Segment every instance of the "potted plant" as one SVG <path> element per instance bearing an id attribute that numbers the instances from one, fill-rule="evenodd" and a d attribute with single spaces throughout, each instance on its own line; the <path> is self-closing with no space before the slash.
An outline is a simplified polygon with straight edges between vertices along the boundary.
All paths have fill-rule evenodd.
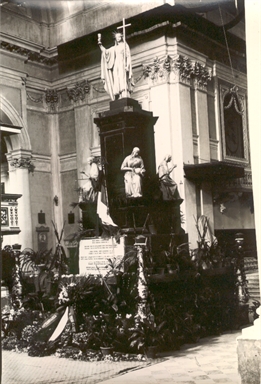
<path id="1" fill-rule="evenodd" d="M 166 322 L 165 321 L 159 324 L 158 326 L 153 322 L 148 319 L 138 319 L 136 323 L 136 327 L 130 330 L 132 331 L 130 338 L 129 339 L 131 347 L 136 347 L 140 351 L 146 354 L 147 357 L 151 358 L 155 358 L 157 349 L 160 344 L 164 338 L 163 328 Z"/>
<path id="2" fill-rule="evenodd" d="M 116 328 L 113 321 L 112 321 L 101 314 L 100 319 L 101 323 L 100 324 L 100 328 L 97 336 L 98 336 L 100 343 L 100 349 L 103 355 L 107 355 L 112 354 L 114 348 L 113 343 L 116 338 Z"/>
<path id="3" fill-rule="evenodd" d="M 108 316 L 101 311 L 98 315 L 88 316 L 85 318 L 85 322 L 84 329 L 88 335 L 88 348 L 90 348 L 101 351 L 103 355 L 107 355 L 113 352 L 115 340 L 116 340 L 117 332 L 115 321 L 115 317 Z"/>

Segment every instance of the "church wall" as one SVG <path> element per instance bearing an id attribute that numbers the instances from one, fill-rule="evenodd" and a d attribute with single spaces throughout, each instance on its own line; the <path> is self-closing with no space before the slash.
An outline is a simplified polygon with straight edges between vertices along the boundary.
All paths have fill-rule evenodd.
<path id="1" fill-rule="evenodd" d="M 29 76 L 28 77 L 28 81 L 31 79 L 35 79 L 32 81 L 36 81 L 36 84 L 41 86 L 41 88 L 46 89 L 52 89 L 53 86 L 52 81 L 57 77 L 58 73 L 57 65 L 53 65 L 55 66 L 49 68 L 48 66 L 42 65 L 38 63 L 33 62 L 29 62 L 25 64 L 25 69 Z"/>
<path id="2" fill-rule="evenodd" d="M 58 76 L 58 66 L 49 67 L 45 65 L 39 63 L 35 61 L 28 60 L 28 54 L 18 53 L 11 54 L 10 52 L 2 50 L 1 53 L 1 65 L 5 70 L 12 71 L 14 75 L 20 76 L 20 80 L 24 79 L 24 81 L 31 85 L 35 84 L 37 89 L 41 88 L 44 89 L 48 89 L 52 87 L 50 81 L 54 78 Z M 18 46 L 19 41 L 15 41 L 14 45 Z"/>
<path id="3" fill-rule="evenodd" d="M 214 205 L 215 226 L 215 230 L 224 229 L 254 229 L 254 215 L 250 211 L 250 206 L 247 201 L 244 202 L 240 201 L 240 198 L 238 198 L 234 201 L 229 201 L 224 204 L 226 208 L 223 214 L 220 211 L 220 206 L 217 204 Z"/>
<path id="4" fill-rule="evenodd" d="M 59 127 L 60 149 L 60 155 L 68 154 L 70 153 L 74 153 L 76 149 L 75 126 L 75 119 L 74 112 L 71 110 L 59 113 L 58 120 L 59 118 Z"/>
<path id="5" fill-rule="evenodd" d="M 75 133 L 77 162 L 78 174 L 78 180 L 83 176 L 79 172 L 85 171 L 88 175 L 87 164 L 87 158 L 91 156 L 92 138 L 93 132 L 98 129 L 94 126 L 93 119 L 93 112 L 90 106 L 85 105 L 80 106 L 76 107 L 74 111 L 75 121 Z M 101 153 L 98 151 L 97 156 Z M 99 138 L 97 143 L 99 145 Z"/>
<path id="6" fill-rule="evenodd" d="M 51 180 L 52 175 L 48 172 L 39 172 L 35 170 L 34 175 L 30 179 L 30 194 L 31 212 L 31 216 L 33 235 L 33 249 L 36 250 L 38 249 L 38 244 L 36 228 L 42 225 L 38 223 L 38 213 L 42 210 L 45 214 L 46 223 L 47 224 L 43 225 L 49 227 L 48 240 L 48 250 L 53 246 L 53 228 L 51 220 L 53 219 L 53 209 L 52 211 L 53 203 L 53 197 L 51 191 L 52 190 L 51 185 L 52 185 Z"/>
<path id="7" fill-rule="evenodd" d="M 17 87 L 9 85 L 4 85 L 4 80 L 1 85 L 1 93 L 8 101 L 12 103 L 13 106 L 20 115 L 22 115 L 22 106 L 21 93 L 21 89 Z"/>
<path id="8" fill-rule="evenodd" d="M 15 55 L 13 55 L 8 52 L 3 52 L 5 51 L 1 50 L 1 69 L 8 70 L 10 73 L 10 71 L 23 72 L 25 78 L 26 76 L 26 75 L 25 62 L 24 64 L 25 58 L 21 55 L 13 54 Z"/>
<path id="9" fill-rule="evenodd" d="M 70 205 L 75 202 L 78 203 L 79 197 L 77 190 L 77 169 L 64 172 L 61 173 L 61 186 L 63 193 L 62 207 L 63 217 L 65 222 L 64 233 L 64 239 L 67 239 L 68 236 L 77 232 L 79 229 L 80 211 L 78 207 L 72 208 Z M 68 224 L 68 215 L 70 212 L 74 213 L 75 219 L 75 224 Z"/>
<path id="10" fill-rule="evenodd" d="M 30 137 L 33 153 L 38 154 L 46 155 L 50 155 L 49 137 L 50 133 L 49 131 L 48 122 L 46 114 L 38 111 L 27 110 L 27 118 L 28 130 Z M 38 139 L 41 138 L 41 140 Z"/>
<path id="11" fill-rule="evenodd" d="M 81 12 L 71 16 L 66 19 L 51 26 L 50 31 L 50 46 L 52 47 L 63 43 L 78 37 L 86 35 L 96 30 L 103 29 L 108 26 L 108 20 L 110 20 L 110 25 L 117 23 L 124 18 L 127 19 L 131 17 L 163 4 L 164 1 L 143 2 L 136 4 L 130 1 L 129 3 L 121 4 L 117 4 L 117 6 L 108 4 L 104 5 L 97 4 L 91 8 L 87 3 L 87 7 L 85 4 L 86 11 L 84 8 Z"/>
<path id="12" fill-rule="evenodd" d="M 69 182 L 69 175 L 66 174 L 62 175 L 64 183 L 68 182 L 67 188 L 68 194 L 66 198 L 67 207 L 73 202 L 79 202 L 79 193 L 75 190 L 81 187 L 86 183 L 86 177 L 89 173 L 89 166 L 87 162 L 88 157 L 93 156 L 100 156 L 99 137 L 98 138 L 97 147 L 93 148 L 93 139 L 94 131 L 97 136 L 97 128 L 93 122 L 93 118 L 95 113 L 90 106 L 86 104 L 89 99 L 89 94 L 83 104 L 81 104 L 76 102 L 74 110 L 75 122 L 76 157 L 74 179 Z M 79 226 L 75 225 L 70 225 L 66 227 L 66 234 L 70 233 L 77 230 Z M 73 211 L 75 213 L 76 221 L 77 223 L 77 217 L 81 218 L 82 213 L 77 206 Z M 67 208 L 64 205 L 64 210 L 69 212 Z M 80 173 L 84 171 L 87 175 Z"/>
<path id="13" fill-rule="evenodd" d="M 10 35 L 10 30 L 12 35 L 12 36 L 32 42 L 37 44 L 41 44 L 47 47 L 49 46 L 48 41 L 48 35 L 49 33 L 47 25 L 38 23 L 32 20 L 28 17 L 21 17 L 23 16 L 16 13 L 8 12 L 3 6 L 1 9 L 1 31 L 6 34 Z"/>

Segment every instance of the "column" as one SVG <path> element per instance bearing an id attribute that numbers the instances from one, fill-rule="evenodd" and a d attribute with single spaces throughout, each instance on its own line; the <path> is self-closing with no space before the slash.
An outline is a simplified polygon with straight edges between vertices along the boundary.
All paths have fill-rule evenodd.
<path id="1" fill-rule="evenodd" d="M 18 224 L 21 230 L 21 232 L 17 235 L 10 236 L 10 238 L 4 240 L 9 242 L 7 243 L 13 242 L 10 245 L 17 243 L 21 244 L 21 249 L 28 248 L 33 248 L 32 226 L 31 211 L 30 186 L 30 178 L 33 177 L 29 172 L 28 168 L 24 167 L 15 167 L 10 165 L 13 159 L 18 158 L 26 158 L 31 156 L 31 152 L 27 151 L 17 150 L 8 154 L 9 168 L 9 191 L 13 193 L 20 194 L 22 195 L 18 202 Z"/>

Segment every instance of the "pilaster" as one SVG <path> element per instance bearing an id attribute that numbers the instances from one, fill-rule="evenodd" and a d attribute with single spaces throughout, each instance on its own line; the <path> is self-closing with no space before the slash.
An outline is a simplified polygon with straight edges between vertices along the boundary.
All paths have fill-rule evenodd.
<path id="1" fill-rule="evenodd" d="M 85 105 L 81 105 L 74 108 L 75 120 L 76 147 L 76 151 L 78 171 L 78 176 L 80 176 L 79 172 L 86 170 L 87 166 L 87 158 L 91 156 L 92 131 L 93 125 L 91 111 L 89 106 Z"/>
<path id="2" fill-rule="evenodd" d="M 173 179 L 177 182 L 180 194 L 184 201 L 181 206 L 181 210 L 184 215 L 184 228 L 187 233 L 189 233 L 189 243 L 196 241 L 196 238 L 194 240 L 194 233 L 196 237 L 195 223 L 194 224 L 193 216 L 197 217 L 196 200 L 196 188 L 194 184 L 184 178 L 183 164 L 194 164 L 193 147 L 193 138 L 191 109 L 190 79 L 188 79 L 179 77 L 177 80 L 170 85 L 170 101 L 173 106 L 171 109 L 171 137 L 170 137 L 173 156 L 173 161 L 177 166 Z"/>
<path id="3" fill-rule="evenodd" d="M 155 147 L 156 165 L 157 169 L 161 161 L 162 161 L 166 154 L 171 153 L 171 137 L 172 137 L 170 101 L 169 98 L 169 84 L 165 82 L 163 83 L 158 83 L 152 86 L 150 90 L 150 110 L 156 115 L 160 117 L 155 125 Z"/>
<path id="4" fill-rule="evenodd" d="M 196 127 L 195 127 L 198 137 L 198 162 L 203 163 L 210 162 L 210 146 L 208 114 L 208 109 L 207 90 L 205 84 L 199 84 L 198 80 L 196 77 L 193 82 L 193 89 L 195 101 L 195 121 Z M 211 228 L 214 228 L 214 217 L 212 197 L 211 184 L 207 182 L 203 182 L 200 187 L 200 213 L 208 218 Z"/>
<path id="5" fill-rule="evenodd" d="M 58 234 L 60 234 L 62 230 L 63 224 L 62 201 L 61 179 L 60 172 L 60 165 L 59 150 L 60 146 L 59 137 L 59 121 L 57 112 L 52 114 L 48 114 L 48 122 L 50 129 L 50 138 L 51 160 L 52 186 L 52 191 L 49 192 L 52 194 L 53 208 L 53 220 L 57 228 Z"/>

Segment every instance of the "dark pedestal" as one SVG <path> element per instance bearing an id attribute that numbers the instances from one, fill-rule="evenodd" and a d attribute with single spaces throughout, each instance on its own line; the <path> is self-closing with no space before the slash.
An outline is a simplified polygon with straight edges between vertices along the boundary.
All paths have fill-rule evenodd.
<path id="1" fill-rule="evenodd" d="M 111 204 L 111 213 L 115 220 L 121 228 L 137 228 L 137 233 L 144 227 L 145 223 L 147 228 L 143 228 L 153 234 L 169 234 L 172 232 L 178 234 L 182 233 L 180 213 L 180 204 L 182 200 L 172 201 L 163 201 L 161 198 L 153 199 L 153 197 L 147 198 L 146 197 L 138 199 L 130 199 L 125 205 L 121 204 L 117 205 Z"/>
<path id="2" fill-rule="evenodd" d="M 154 133 L 154 125 L 158 118 L 153 116 L 152 112 L 142 110 L 138 102 L 129 98 L 125 98 L 110 102 L 110 110 L 101 113 L 99 117 L 94 119 L 95 124 L 99 127 L 100 134 L 101 152 L 104 162 L 109 202 L 110 207 L 120 204 L 121 200 L 125 199 L 124 174 L 120 169 L 123 161 L 127 155 L 131 154 L 134 147 L 140 147 L 140 155 L 143 159 L 146 172 L 143 185 L 144 195 L 148 194 L 148 186 L 151 180 L 155 178 L 156 171 L 155 160 Z"/>
<path id="3" fill-rule="evenodd" d="M 82 211 L 82 220 L 83 228 L 86 230 L 90 230 L 93 236 L 98 236 L 99 234 L 99 224 L 97 212 L 97 203 L 95 202 L 82 202 L 78 205 Z"/>
<path id="4" fill-rule="evenodd" d="M 185 232 L 181 229 L 180 206 L 182 199 L 170 201 L 163 200 L 156 168 L 155 157 L 154 126 L 158 118 L 153 116 L 152 112 L 143 110 L 137 101 L 130 98 L 124 98 L 115 101 L 111 101 L 109 110 L 101 113 L 93 120 L 99 129 L 101 148 L 101 155 L 103 160 L 110 214 L 114 222 L 121 228 L 136 234 L 142 233 L 161 234 L 169 234 L 173 232 L 179 236 Z M 142 181 L 142 197 L 134 198 L 127 198 L 125 193 L 124 176 L 124 172 L 120 170 L 122 163 L 126 156 L 130 155 L 134 147 L 139 147 L 146 171 Z"/>

